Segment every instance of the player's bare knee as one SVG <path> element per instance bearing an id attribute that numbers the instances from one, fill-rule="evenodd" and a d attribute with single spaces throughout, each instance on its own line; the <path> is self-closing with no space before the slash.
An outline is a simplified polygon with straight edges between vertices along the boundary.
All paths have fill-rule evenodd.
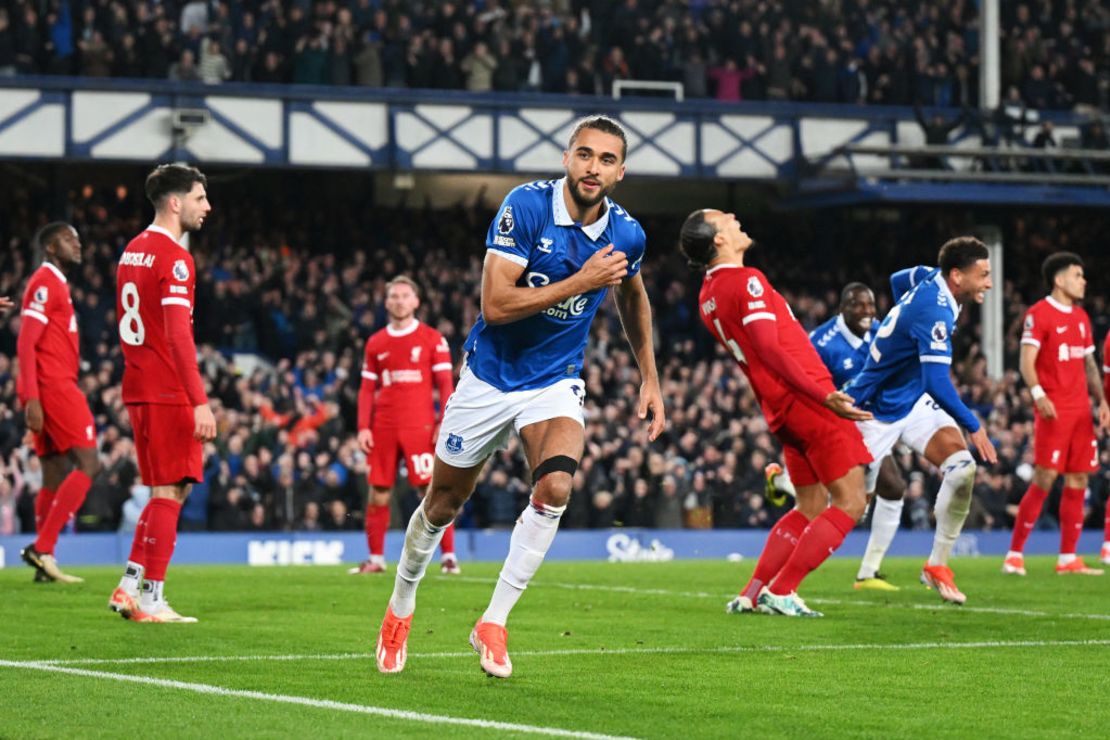
<path id="1" fill-rule="evenodd" d="M 1064 487 L 1070 489 L 1076 489 L 1085 490 L 1088 484 L 1089 475 L 1083 473 L 1066 473 L 1065 478 Z"/>
<path id="2" fill-rule="evenodd" d="M 1033 483 L 1042 490 L 1047 491 L 1051 489 L 1059 475 L 1057 471 L 1050 468 L 1035 466 L 1033 477 Z"/>
<path id="3" fill-rule="evenodd" d="M 533 498 L 538 501 L 547 505 L 559 507 L 567 505 L 573 486 L 573 477 L 579 462 L 572 457 L 564 455 L 555 455 L 540 463 L 533 471 Z"/>
<path id="4" fill-rule="evenodd" d="M 813 486 L 804 486 L 796 488 L 796 509 L 811 521 L 827 509 L 829 496 L 823 486 L 815 485 Z"/>
<path id="5" fill-rule="evenodd" d="M 79 470 L 91 479 L 95 479 L 101 469 L 101 465 L 98 457 L 94 449 L 83 449 L 74 453 L 74 459 Z"/>

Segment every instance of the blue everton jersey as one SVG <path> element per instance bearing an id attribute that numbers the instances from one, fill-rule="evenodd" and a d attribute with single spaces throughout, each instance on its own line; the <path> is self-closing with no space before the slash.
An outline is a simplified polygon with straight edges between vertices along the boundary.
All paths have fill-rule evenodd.
<path id="1" fill-rule="evenodd" d="M 569 214 L 563 195 L 564 179 L 532 182 L 510 191 L 488 231 L 486 245 L 488 251 L 525 269 L 516 285 L 539 287 L 566 279 L 578 271 L 593 254 L 611 243 L 628 257 L 630 278 L 639 272 L 647 240 L 639 223 L 620 207 L 607 198 L 600 220 L 588 225 L 575 222 Z M 464 345 L 468 366 L 478 378 L 505 392 L 546 387 L 564 378 L 580 376 L 591 323 L 609 289 L 604 288 L 571 297 L 532 316 L 505 324 L 488 325 L 480 314 Z"/>
<path id="2" fill-rule="evenodd" d="M 818 326 L 809 336 L 819 356 L 832 375 L 834 384 L 838 389 L 842 388 L 863 369 L 868 354 L 872 334 L 868 331 L 863 338 L 856 336 L 848 327 L 842 315 L 838 313 L 835 317 Z"/>
<path id="3" fill-rule="evenodd" d="M 938 269 L 919 267 L 898 272 L 891 279 L 893 294 L 899 299 L 876 331 L 864 369 L 844 390 L 855 399 L 858 407 L 871 411 L 876 419 L 889 422 L 904 419 L 925 391 L 921 368 L 923 363 L 952 364 L 951 337 L 959 310 L 959 306 Z"/>

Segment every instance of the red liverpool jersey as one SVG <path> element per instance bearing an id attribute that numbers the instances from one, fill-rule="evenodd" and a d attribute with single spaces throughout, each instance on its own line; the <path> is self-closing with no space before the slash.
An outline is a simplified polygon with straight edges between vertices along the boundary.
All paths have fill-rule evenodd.
<path id="1" fill-rule="evenodd" d="M 830 374 L 811 343 L 805 330 L 796 319 L 782 296 L 772 288 L 762 272 L 754 268 L 732 265 L 721 265 L 709 270 L 705 276 L 699 298 L 701 318 L 711 333 L 732 354 L 746 374 L 771 429 L 776 430 L 783 422 L 785 413 L 798 396 L 763 364 L 748 335 L 747 326 L 756 321 L 776 321 L 779 351 L 789 354 L 809 377 L 828 393 L 835 391 Z"/>
<path id="2" fill-rule="evenodd" d="M 117 314 L 119 333 L 125 364 L 122 387 L 123 401 L 129 404 L 150 403 L 199 405 L 206 402 L 196 363 L 195 348 L 191 334 L 191 318 L 194 305 L 195 270 L 193 257 L 164 229 L 152 225 L 130 242 L 121 256 L 117 271 Z M 180 318 L 188 321 L 187 352 L 180 358 L 175 358 L 167 331 L 167 317 L 172 322 Z M 188 316 L 166 314 L 183 309 L 188 310 Z"/>
<path id="3" fill-rule="evenodd" d="M 22 318 L 25 327 L 31 321 L 45 323 L 45 329 L 35 345 L 36 366 L 35 371 L 40 395 L 54 385 L 62 382 L 75 384 L 78 376 L 79 352 L 79 342 L 76 319 L 66 278 L 60 269 L 45 261 L 32 275 L 27 285 L 22 304 Z M 25 402 L 29 397 L 22 384 L 22 372 L 18 390 L 21 399 Z"/>
<path id="4" fill-rule="evenodd" d="M 1049 296 L 1035 303 L 1026 313 L 1021 343 L 1039 348 L 1035 364 L 1038 380 L 1049 398 L 1059 410 L 1073 410 L 1090 408 L 1086 374 L 1086 356 L 1095 351 L 1092 326 L 1088 315 L 1080 305 L 1065 306 Z"/>
<path id="5" fill-rule="evenodd" d="M 372 420 L 359 419 L 359 428 L 366 428 L 368 424 L 410 427 L 429 425 L 435 422 L 433 395 L 433 379 L 436 373 L 452 370 L 450 351 L 446 339 L 436 330 L 418 321 L 414 321 L 407 329 L 396 330 L 388 326 L 372 335 L 366 342 L 362 372 L 363 382 L 372 381 L 379 390 L 373 405 Z M 440 404 L 446 403 L 447 398 L 440 398 Z"/>

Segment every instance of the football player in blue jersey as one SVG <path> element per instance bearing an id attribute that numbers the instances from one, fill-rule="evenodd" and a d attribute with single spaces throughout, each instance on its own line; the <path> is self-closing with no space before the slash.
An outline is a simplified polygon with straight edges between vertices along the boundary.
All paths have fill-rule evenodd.
<path id="1" fill-rule="evenodd" d="M 810 332 L 810 338 L 823 362 L 828 368 L 837 387 L 842 388 L 863 369 L 869 352 L 876 309 L 874 294 L 868 286 L 859 282 L 851 282 L 841 290 L 839 313 Z M 895 591 L 900 590 L 879 572 L 881 561 L 900 525 L 906 484 L 892 455 L 881 460 L 875 489 L 868 546 L 854 585 L 856 589 Z M 787 472 L 777 463 L 767 465 L 768 499 L 785 501 L 785 494 L 795 495 L 794 487 Z"/>
<path id="2" fill-rule="evenodd" d="M 618 122 L 600 115 L 577 122 L 563 156 L 564 178 L 523 184 L 510 191 L 488 230 L 481 293 L 481 312 L 464 345 L 466 364 L 454 393 L 448 401 L 440 429 L 429 491 L 409 521 L 394 588 L 377 641 L 377 669 L 394 674 L 404 667 L 417 587 L 446 527 L 472 493 L 486 458 L 506 443 L 513 429 L 519 434 L 532 475 L 533 495 L 512 532 L 509 552 L 487 608 L 471 632 L 470 643 L 480 657 L 480 667 L 491 676 L 507 678 L 512 672 L 505 625 L 509 614 L 549 550 L 571 492 L 572 479 L 583 451 L 585 386 L 581 373 L 591 322 L 612 287 L 620 317 L 641 374 L 638 417 L 650 420 L 647 437 L 652 441 L 664 430 L 664 410 L 653 352 L 651 313 L 640 270 L 646 239 L 638 222 L 608 197 L 624 174 L 628 140 Z"/>
<path id="3" fill-rule="evenodd" d="M 959 428 L 964 428 L 982 460 L 994 464 L 998 457 L 984 427 L 960 398 L 951 380 L 952 346 L 951 337 L 962 305 L 981 302 L 992 284 L 988 249 L 974 237 L 958 237 L 943 244 L 938 255 L 939 268 L 917 267 L 895 273 L 890 280 L 896 303 L 877 329 L 864 369 L 845 389 L 861 407 L 874 413 L 874 419 L 857 423 L 875 460 L 882 459 L 900 440 L 941 470 L 943 477 L 935 506 L 936 530 L 933 549 L 922 571 L 922 581 L 950 603 L 963 604 L 967 598 L 956 586 L 948 559 L 970 508 L 976 465 Z M 877 465 L 868 470 L 868 491 L 874 491 Z"/>

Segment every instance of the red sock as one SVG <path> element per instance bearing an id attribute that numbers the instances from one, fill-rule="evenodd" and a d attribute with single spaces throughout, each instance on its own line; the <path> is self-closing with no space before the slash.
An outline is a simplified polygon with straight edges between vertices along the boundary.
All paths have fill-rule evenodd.
<path id="1" fill-rule="evenodd" d="M 1048 493 L 1034 483 L 1030 485 L 1027 491 L 1021 499 L 1012 535 L 1010 550 L 1014 552 L 1022 552 L 1030 533 L 1038 520 Z"/>
<path id="2" fill-rule="evenodd" d="M 42 486 L 35 498 L 34 504 L 36 532 L 41 532 L 44 524 L 53 504 L 56 495 L 54 491 L 44 486 Z"/>
<path id="3" fill-rule="evenodd" d="M 382 556 L 384 552 L 384 544 L 385 536 L 390 520 L 390 508 L 388 504 L 379 506 L 375 505 L 369 505 L 366 512 L 365 522 L 369 554 L 373 556 Z"/>
<path id="4" fill-rule="evenodd" d="M 69 473 L 57 490 L 51 507 L 38 531 L 38 536 L 33 547 L 38 553 L 53 554 L 59 534 L 71 517 L 81 506 L 92 483 L 91 479 L 81 470 L 75 469 Z"/>
<path id="5" fill-rule="evenodd" d="M 176 533 L 181 504 L 177 500 L 166 498 L 152 498 L 145 508 L 143 517 L 146 521 L 145 534 L 145 580 L 164 581 L 167 568 L 172 556 L 176 542 Z"/>
<path id="6" fill-rule="evenodd" d="M 147 505 L 143 510 L 140 515 L 133 538 L 132 545 L 128 560 L 145 568 L 146 561 L 145 552 L 145 547 L 146 525 L 149 518 L 149 500 Z"/>
<path id="7" fill-rule="evenodd" d="M 455 525 L 453 520 L 444 530 L 440 545 L 442 554 L 454 556 L 455 552 Z"/>
<path id="8" fill-rule="evenodd" d="M 786 595 L 796 591 L 802 580 L 825 561 L 841 544 L 846 536 L 855 527 L 856 521 L 840 509 L 834 506 L 829 508 L 809 524 L 798 539 L 797 545 L 787 561 L 769 586 L 770 591 L 777 595 Z"/>
<path id="9" fill-rule="evenodd" d="M 809 522 L 805 515 L 797 509 L 792 509 L 777 522 L 770 532 L 750 580 L 740 593 L 754 602 L 763 586 L 767 585 L 778 573 L 794 551 L 799 539 Z"/>
<path id="10" fill-rule="evenodd" d="M 1075 554 L 1083 525 L 1083 516 L 1085 489 L 1065 487 L 1062 492 L 1059 513 L 1059 518 L 1061 533 L 1061 541 L 1060 554 Z"/>

